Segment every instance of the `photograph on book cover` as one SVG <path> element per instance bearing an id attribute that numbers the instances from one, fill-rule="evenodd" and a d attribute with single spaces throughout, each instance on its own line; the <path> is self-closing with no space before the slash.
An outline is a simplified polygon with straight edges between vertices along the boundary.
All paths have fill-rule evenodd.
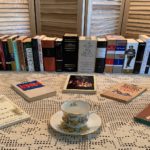
<path id="1" fill-rule="evenodd" d="M 75 75 L 71 74 L 73 75 L 68 75 L 63 91 L 64 92 L 68 92 L 83 93 L 92 94 L 96 93 L 95 78 L 95 76 L 91 75 Z"/>

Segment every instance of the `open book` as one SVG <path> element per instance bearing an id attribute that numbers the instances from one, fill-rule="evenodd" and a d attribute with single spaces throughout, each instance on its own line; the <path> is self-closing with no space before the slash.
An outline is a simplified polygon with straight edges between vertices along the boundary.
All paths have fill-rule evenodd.
<path id="1" fill-rule="evenodd" d="M 17 123 L 22 122 L 26 120 L 30 119 L 30 115 L 29 115 L 26 113 L 20 108 L 5 96 L 4 95 L 0 95 L 0 129 L 6 127 L 11 126 L 9 125 L 13 125 Z"/>
<path id="2" fill-rule="evenodd" d="M 115 85 L 109 89 L 103 92 L 101 95 L 102 96 L 112 99 L 123 102 L 127 103 L 128 102 L 129 102 L 136 97 L 146 90 L 146 88 L 138 86 L 138 85 L 124 83 L 120 83 L 122 84 Z"/>

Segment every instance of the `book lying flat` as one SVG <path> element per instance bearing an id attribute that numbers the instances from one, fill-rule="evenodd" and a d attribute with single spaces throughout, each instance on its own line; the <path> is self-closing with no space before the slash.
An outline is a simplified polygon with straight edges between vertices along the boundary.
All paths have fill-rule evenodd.
<path id="1" fill-rule="evenodd" d="M 29 115 L 26 113 L 20 108 L 5 96 L 4 95 L 0 95 L 0 129 L 13 125 L 17 123 L 23 122 L 24 121 L 30 119 L 30 115 Z"/>
<path id="2" fill-rule="evenodd" d="M 137 121 L 137 122 L 145 124 L 150 126 L 150 103 L 146 108 L 134 117 L 135 121 Z"/>
<path id="3" fill-rule="evenodd" d="M 36 80 L 32 80 L 34 81 L 30 81 L 19 83 L 15 83 L 10 86 L 14 89 L 14 90 L 28 101 L 30 102 L 33 101 L 43 99 L 49 97 L 54 96 L 56 95 L 56 91 L 53 90 L 52 87 L 49 87 L 40 82 Z"/>
<path id="4" fill-rule="evenodd" d="M 95 77 L 92 75 L 75 75 L 71 74 L 73 75 L 68 75 L 65 85 L 63 89 L 63 92 L 68 93 L 74 93 L 89 94 L 95 94 L 96 92 Z"/>
<path id="5" fill-rule="evenodd" d="M 129 102 L 136 97 L 142 93 L 146 90 L 146 88 L 138 86 L 138 85 L 131 84 L 121 83 L 122 84 L 115 85 L 109 89 L 103 92 L 101 95 L 102 96 L 112 99 L 123 102 L 127 103 L 128 102 Z"/>

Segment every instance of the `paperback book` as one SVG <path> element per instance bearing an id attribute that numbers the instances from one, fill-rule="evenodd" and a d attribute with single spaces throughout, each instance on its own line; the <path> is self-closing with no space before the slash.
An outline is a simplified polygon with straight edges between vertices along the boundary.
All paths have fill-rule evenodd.
<path id="1" fill-rule="evenodd" d="M 96 92 L 95 77 L 96 76 L 90 75 L 68 75 L 65 85 L 63 89 L 63 92 L 70 93 L 76 93 L 91 94 L 95 94 Z"/>
<path id="2" fill-rule="evenodd" d="M 0 95 L 0 129 L 13 125 L 17 123 L 23 122 L 24 121 L 30 119 L 30 115 L 29 115 L 20 108 L 5 96 L 4 95 Z"/>
<path id="3" fill-rule="evenodd" d="M 137 122 L 145 124 L 150 126 L 150 103 L 147 107 L 134 117 L 135 121 L 137 121 Z"/>
<path id="4" fill-rule="evenodd" d="M 146 88 L 142 87 L 141 87 L 137 85 L 131 84 L 121 83 L 117 85 L 116 85 L 105 91 L 101 94 L 101 96 L 105 96 L 104 97 L 119 101 L 126 103 L 131 101 L 133 99 L 138 96 L 146 90 Z"/>
<path id="5" fill-rule="evenodd" d="M 55 91 L 50 87 L 47 86 L 40 82 L 36 80 L 32 80 L 34 81 L 29 81 L 25 82 L 17 83 L 12 84 L 11 87 L 19 94 L 28 101 L 31 102 L 37 100 L 46 98 L 51 96 L 55 96 L 56 95 L 56 91 Z"/>

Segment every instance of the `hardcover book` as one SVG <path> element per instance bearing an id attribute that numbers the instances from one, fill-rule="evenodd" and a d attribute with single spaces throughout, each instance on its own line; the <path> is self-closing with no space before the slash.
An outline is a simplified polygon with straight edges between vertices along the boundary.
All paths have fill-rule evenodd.
<path id="1" fill-rule="evenodd" d="M 18 54 L 20 66 L 20 70 L 22 71 L 26 71 L 27 70 L 27 66 L 26 66 L 24 53 L 23 42 L 27 37 L 28 36 L 20 36 L 20 37 L 16 39 L 17 44 Z"/>
<path id="2" fill-rule="evenodd" d="M 55 42 L 56 38 L 54 37 L 46 37 L 41 41 L 42 43 L 43 59 L 44 69 L 46 71 L 54 71 L 56 70 L 55 63 L 55 58 L 56 60 L 55 55 L 56 55 L 55 52 Z"/>
<path id="3" fill-rule="evenodd" d="M 89 94 L 95 94 L 96 92 L 95 76 L 91 75 L 75 75 L 71 74 L 73 75 L 68 75 L 67 79 L 64 86 L 63 91 L 65 93 L 74 93 Z"/>
<path id="4" fill-rule="evenodd" d="M 142 123 L 150 126 L 150 103 L 147 107 L 146 105 L 146 109 L 145 107 L 144 110 L 143 110 L 138 114 L 134 117 L 135 121 L 140 122 L 138 123 Z"/>
<path id="5" fill-rule="evenodd" d="M 104 91 L 104 92 L 100 95 L 105 97 L 108 98 L 113 99 L 118 101 L 126 103 L 129 102 L 136 97 L 142 93 L 146 90 L 146 88 L 138 86 L 138 85 L 131 84 L 121 83 L 122 84 L 115 85 L 109 89 Z"/>
<path id="6" fill-rule="evenodd" d="M 127 39 L 127 46 L 125 52 L 125 56 L 123 68 L 123 72 L 126 73 L 133 73 L 133 71 L 135 63 L 136 55 L 137 55 L 138 43 L 136 40 L 132 39 Z"/>
<path id="7" fill-rule="evenodd" d="M 116 46 L 115 55 L 113 69 L 113 73 L 122 73 L 122 70 L 124 61 L 124 57 L 127 43 L 127 41 L 123 36 L 119 36 L 117 37 L 116 38 Z"/>
<path id="8" fill-rule="evenodd" d="M 63 42 L 62 38 L 57 38 L 56 41 L 55 45 L 56 53 L 56 71 L 58 72 L 62 72 L 63 70 Z"/>
<path id="9" fill-rule="evenodd" d="M 146 45 L 145 49 L 142 63 L 140 71 L 140 74 L 150 74 L 150 37 L 145 35 L 140 35 L 139 38 L 140 39 L 144 41 L 145 43 L 146 41 Z"/>
<path id="10" fill-rule="evenodd" d="M 19 83 L 15 83 L 10 86 L 14 89 L 14 90 L 28 101 L 30 102 L 33 101 L 46 98 L 47 97 L 54 96 L 56 95 L 56 91 L 55 91 L 50 87 L 47 86 L 40 82 L 36 80 L 31 81 Z"/>
<path id="11" fill-rule="evenodd" d="M 134 68 L 133 73 L 138 74 L 140 73 L 140 71 L 143 59 L 145 49 L 146 43 L 139 39 L 137 40 L 139 44 L 136 58 L 135 63 L 135 64 Z"/>
<path id="12" fill-rule="evenodd" d="M 45 35 L 41 35 L 41 36 L 38 35 L 32 38 L 32 49 L 33 53 L 34 65 L 35 71 L 44 71 L 43 62 L 43 60 L 42 47 L 41 40 L 45 37 L 47 37 Z"/>
<path id="13" fill-rule="evenodd" d="M 108 73 L 112 73 L 113 71 L 113 67 L 115 55 L 116 45 L 116 35 L 106 35 L 107 44 L 106 53 L 105 69 L 105 72 Z"/>
<path id="14" fill-rule="evenodd" d="M 27 71 L 33 72 L 34 70 L 34 65 L 33 54 L 32 47 L 31 38 L 28 38 L 23 41 L 24 55 L 26 66 Z"/>
<path id="15" fill-rule="evenodd" d="M 14 71 L 16 71 L 16 65 L 14 53 L 14 47 L 13 43 L 15 39 L 19 37 L 18 35 L 14 35 L 10 36 L 7 40 L 8 44 L 8 49 L 10 54 L 11 60 L 11 64 L 13 72 Z"/>
<path id="16" fill-rule="evenodd" d="M 6 65 L 6 71 L 8 71 L 12 70 L 11 59 L 10 53 L 9 52 L 7 39 L 9 38 L 6 38 L 2 40 L 2 45 L 4 53 Z"/>
<path id="17" fill-rule="evenodd" d="M 95 70 L 95 65 L 96 53 L 97 45 L 97 41 L 96 37 L 85 37 L 81 36 L 79 39 L 79 45 L 78 60 L 78 72 L 87 73 L 93 73 Z"/>
<path id="18" fill-rule="evenodd" d="M 98 38 L 97 40 L 97 44 L 96 59 L 95 68 L 95 72 L 99 73 L 103 73 L 105 68 L 105 62 L 106 54 L 106 50 L 107 42 L 105 38 Z"/>
<path id="19" fill-rule="evenodd" d="M 63 70 L 66 71 L 71 72 L 75 72 L 77 71 L 78 55 L 78 44 L 79 38 L 77 34 L 65 34 L 63 37 Z"/>
<path id="20" fill-rule="evenodd" d="M 6 70 L 6 63 L 5 54 L 2 43 L 2 40 L 8 38 L 8 35 L 3 35 L 5 36 L 1 36 L 0 39 L 0 56 L 1 68 L 2 70 Z"/>
<path id="21" fill-rule="evenodd" d="M 29 115 L 20 108 L 9 99 L 5 96 L 4 95 L 0 95 L 0 129 L 16 124 L 27 120 L 30 119 L 30 115 Z"/>

